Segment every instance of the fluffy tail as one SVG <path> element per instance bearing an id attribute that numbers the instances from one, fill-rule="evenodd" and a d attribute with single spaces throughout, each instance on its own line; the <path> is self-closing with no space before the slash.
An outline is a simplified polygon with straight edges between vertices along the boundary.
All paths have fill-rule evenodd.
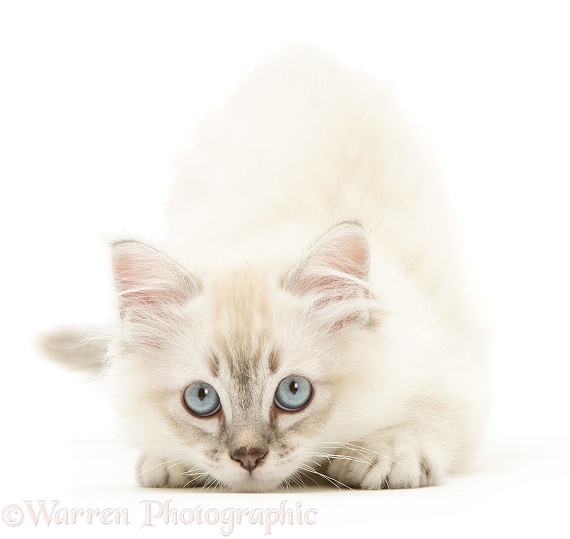
<path id="1" fill-rule="evenodd" d="M 46 356 L 74 370 L 85 370 L 98 373 L 102 370 L 110 341 L 109 328 L 98 327 L 96 328 L 66 328 L 44 334 L 39 337 L 38 342 L 41 349 Z"/>

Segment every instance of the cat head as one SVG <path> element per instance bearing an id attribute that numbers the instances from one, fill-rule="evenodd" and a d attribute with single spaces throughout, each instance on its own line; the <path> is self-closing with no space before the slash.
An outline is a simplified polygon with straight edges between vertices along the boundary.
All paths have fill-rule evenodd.
<path id="1" fill-rule="evenodd" d="M 113 347 L 110 370 L 122 402 L 128 430 L 141 450 L 166 455 L 192 472 L 181 483 L 194 484 L 198 477 L 210 479 L 235 491 L 267 491 L 317 466 L 316 462 L 327 450 L 327 443 L 355 440 L 370 408 L 376 405 L 373 395 L 368 395 L 369 373 L 364 362 L 373 345 L 376 314 L 369 287 L 370 253 L 365 231 L 358 223 L 344 222 L 330 229 L 291 267 L 277 273 L 274 268 L 249 263 L 226 269 L 214 269 L 197 276 L 158 250 L 137 241 L 121 241 L 113 245 L 113 269 L 119 300 L 122 330 Z"/>

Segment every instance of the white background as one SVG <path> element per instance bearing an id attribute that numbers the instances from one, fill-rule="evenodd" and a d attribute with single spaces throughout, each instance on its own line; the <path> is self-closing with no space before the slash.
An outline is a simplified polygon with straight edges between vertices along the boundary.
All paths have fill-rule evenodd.
<path id="1" fill-rule="evenodd" d="M 273 536 L 329 535 L 333 529 L 352 536 L 373 529 L 375 535 L 460 537 L 541 536 L 561 537 L 569 531 L 564 519 L 569 473 L 568 385 L 570 317 L 568 183 L 570 179 L 570 60 L 569 17 L 563 2 L 459 2 L 308 2 L 45 2 L 5 1 L 0 4 L 0 203 L 2 315 L 0 508 L 27 500 L 59 500 L 61 507 L 130 508 L 133 522 L 128 526 L 75 525 L 34 528 L 28 518 L 10 533 L 37 536 L 48 534 L 153 533 L 142 525 L 141 500 L 174 500 L 177 507 L 274 507 L 284 500 L 318 510 L 317 525 L 274 528 Z M 260 59 L 284 41 L 311 42 L 336 52 L 342 60 L 394 83 L 434 146 L 460 218 L 472 262 L 483 284 L 494 332 L 493 365 L 494 412 L 486 441 L 471 470 L 434 489 L 370 493 L 330 491 L 264 495 L 220 495 L 138 489 L 133 484 L 131 455 L 113 442 L 112 417 L 103 391 L 81 375 L 64 371 L 42 358 L 33 345 L 36 333 L 63 323 L 103 322 L 114 316 L 106 239 L 128 232 L 160 238 L 163 228 L 163 208 L 172 174 L 171 159 L 199 117 L 222 100 Z M 220 536 L 219 526 L 177 526 L 157 520 L 157 533 Z M 241 526 L 232 536 L 264 536 L 262 527 Z"/>

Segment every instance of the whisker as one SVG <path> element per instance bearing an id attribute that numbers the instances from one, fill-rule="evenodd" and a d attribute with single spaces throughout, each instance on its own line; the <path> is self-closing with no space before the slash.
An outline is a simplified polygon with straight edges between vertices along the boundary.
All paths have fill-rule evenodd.
<path id="1" fill-rule="evenodd" d="M 136 476 L 137 478 L 146 473 L 158 467 L 163 466 L 168 463 L 173 462 L 175 462 L 174 466 L 181 463 L 184 459 L 179 457 L 177 458 L 171 459 L 164 461 L 162 461 L 155 465 L 150 467 L 143 470 Z"/>
<path id="2" fill-rule="evenodd" d="M 298 472 L 299 476 L 306 477 L 306 478 L 311 480 L 315 485 L 320 486 L 318 482 L 309 474 L 302 471 L 300 471 Z M 306 486 L 303 482 L 302 485 L 306 487 Z"/>
<path id="3" fill-rule="evenodd" d="M 360 458 L 348 455 L 325 454 L 319 454 L 318 456 L 327 456 L 330 464 L 331 459 L 334 460 L 347 460 L 356 462 L 360 462 L 365 464 L 369 464 L 374 467 L 374 463 L 371 459 Z"/>
<path id="4" fill-rule="evenodd" d="M 395 463 L 399 463 L 396 460 L 384 454 L 377 451 L 366 448 L 352 443 L 342 442 L 319 442 L 322 444 L 326 444 L 348 449 L 352 450 L 356 452 L 364 452 L 373 453 L 387 460 L 389 460 Z M 363 456 L 362 453 L 358 453 Z"/>
<path id="5" fill-rule="evenodd" d="M 346 485 L 340 481 L 329 476 L 325 474 L 318 472 L 313 468 L 307 465 L 301 465 L 301 469 L 307 471 L 311 473 L 314 473 L 322 477 L 340 490 L 340 487 L 337 485 L 340 485 L 350 490 L 354 490 L 352 488 Z"/>

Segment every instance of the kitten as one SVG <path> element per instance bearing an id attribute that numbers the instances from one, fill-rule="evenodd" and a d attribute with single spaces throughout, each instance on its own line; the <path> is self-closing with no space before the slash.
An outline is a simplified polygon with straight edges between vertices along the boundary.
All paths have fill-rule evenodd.
<path id="1" fill-rule="evenodd" d="M 465 466 L 476 447 L 487 415 L 487 344 L 461 258 L 455 226 L 432 158 L 413 133 L 390 90 L 363 73 L 343 67 L 322 52 L 302 47 L 279 52 L 251 74 L 221 111 L 210 114 L 197 129 L 192 148 L 182 154 L 168 209 L 169 232 L 159 247 L 129 239 L 112 244 L 112 263 L 121 318 L 110 335 L 96 331 L 81 360 L 105 359 L 105 375 L 116 388 L 117 406 L 131 441 L 141 452 L 136 474 L 141 485 L 151 487 L 220 486 L 233 491 L 265 491 L 322 477 L 334 485 L 368 489 L 417 487 L 436 484 L 450 472 Z M 67 358 L 86 335 L 74 331 L 52 335 L 47 342 L 51 354 Z"/>

